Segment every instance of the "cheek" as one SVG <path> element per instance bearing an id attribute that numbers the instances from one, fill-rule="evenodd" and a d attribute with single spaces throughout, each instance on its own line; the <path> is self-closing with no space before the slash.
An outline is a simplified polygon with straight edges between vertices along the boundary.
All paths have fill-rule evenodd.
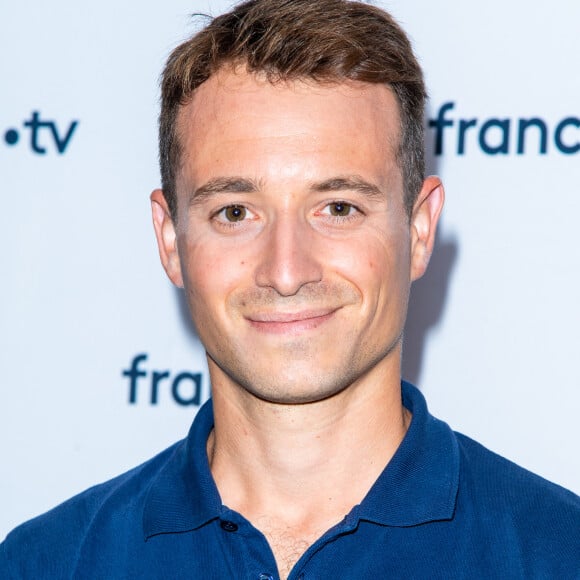
<path id="1" fill-rule="evenodd" d="M 362 306 L 367 315 L 367 322 L 374 325 L 384 326 L 394 316 L 398 318 L 395 312 L 403 310 L 409 289 L 409 276 L 410 260 L 408 248 L 404 237 L 400 236 L 386 237 L 375 236 L 365 238 L 364 243 L 359 244 L 351 243 L 343 249 L 343 259 L 341 264 L 336 266 L 341 276 L 355 286 L 362 299 Z"/>
<path id="2" fill-rule="evenodd" d="M 206 304 L 213 303 L 218 309 L 220 303 L 225 303 L 230 294 L 242 285 L 248 273 L 247 260 L 234 251 L 225 251 L 217 249 L 214 244 L 206 244 L 202 242 L 186 245 L 182 260 L 182 268 L 185 274 L 184 278 L 189 294 L 194 301 L 192 305 L 201 308 Z"/>
<path id="3" fill-rule="evenodd" d="M 366 280 L 367 283 L 382 284 L 396 278 L 410 267 L 409 252 L 404 239 L 400 236 L 387 237 L 375 235 L 358 239 L 353 237 L 339 247 L 328 248 L 326 254 L 329 258 L 326 263 L 354 282 Z"/>

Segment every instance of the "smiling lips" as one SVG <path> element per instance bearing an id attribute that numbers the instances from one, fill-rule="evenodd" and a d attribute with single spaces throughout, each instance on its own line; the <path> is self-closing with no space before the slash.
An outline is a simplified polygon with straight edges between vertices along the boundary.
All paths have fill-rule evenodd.
<path id="1" fill-rule="evenodd" d="M 316 328 L 331 318 L 339 308 L 324 308 L 326 309 L 308 310 L 293 313 L 273 312 L 268 312 L 252 314 L 246 317 L 252 327 L 264 333 L 277 334 L 295 334 Z"/>

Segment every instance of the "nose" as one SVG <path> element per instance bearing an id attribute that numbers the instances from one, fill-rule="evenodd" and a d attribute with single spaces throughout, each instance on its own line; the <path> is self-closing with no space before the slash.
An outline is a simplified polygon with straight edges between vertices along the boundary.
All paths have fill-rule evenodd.
<path id="1" fill-rule="evenodd" d="M 315 235 L 307 223 L 297 218 L 286 214 L 281 216 L 269 226 L 263 241 L 262 252 L 256 274 L 256 284 L 261 287 L 270 287 L 282 296 L 291 296 L 297 294 L 304 285 L 322 281 L 322 265 L 316 250 Z"/>

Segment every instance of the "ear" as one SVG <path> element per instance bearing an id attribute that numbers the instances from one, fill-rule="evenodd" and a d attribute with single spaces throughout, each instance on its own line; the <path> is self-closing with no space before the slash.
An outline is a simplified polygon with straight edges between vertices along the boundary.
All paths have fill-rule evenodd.
<path id="1" fill-rule="evenodd" d="M 177 238 L 175 225 L 172 218 L 164 195 L 162 189 L 155 189 L 150 196 L 152 211 L 153 223 L 159 251 L 160 258 L 163 266 L 170 280 L 178 287 L 183 287 L 183 281 L 177 245 Z"/>
<path id="2" fill-rule="evenodd" d="M 444 190 L 440 179 L 434 175 L 425 179 L 413 208 L 410 224 L 411 228 L 411 281 L 415 281 L 425 273 L 434 245 L 437 225 L 444 201 Z"/>

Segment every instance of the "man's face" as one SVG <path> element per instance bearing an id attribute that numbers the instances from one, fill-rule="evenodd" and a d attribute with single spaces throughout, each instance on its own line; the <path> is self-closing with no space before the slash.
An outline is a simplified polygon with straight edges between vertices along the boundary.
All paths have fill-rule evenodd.
<path id="1" fill-rule="evenodd" d="M 332 396 L 352 384 L 399 371 L 400 345 L 411 279 L 422 273 L 422 259 L 415 259 L 413 227 L 404 211 L 402 179 L 395 157 L 399 134 L 399 115 L 396 100 L 387 86 L 362 83 L 321 84 L 298 82 L 273 84 L 240 70 L 222 70 L 198 88 L 189 104 L 182 109 L 177 123 L 183 152 L 178 184 L 178 220 L 172 224 L 160 191 L 153 194 L 155 220 L 164 264 L 173 282 L 184 286 L 191 314 L 207 352 L 214 387 L 224 380 L 262 399 L 282 403 L 305 403 Z"/>

